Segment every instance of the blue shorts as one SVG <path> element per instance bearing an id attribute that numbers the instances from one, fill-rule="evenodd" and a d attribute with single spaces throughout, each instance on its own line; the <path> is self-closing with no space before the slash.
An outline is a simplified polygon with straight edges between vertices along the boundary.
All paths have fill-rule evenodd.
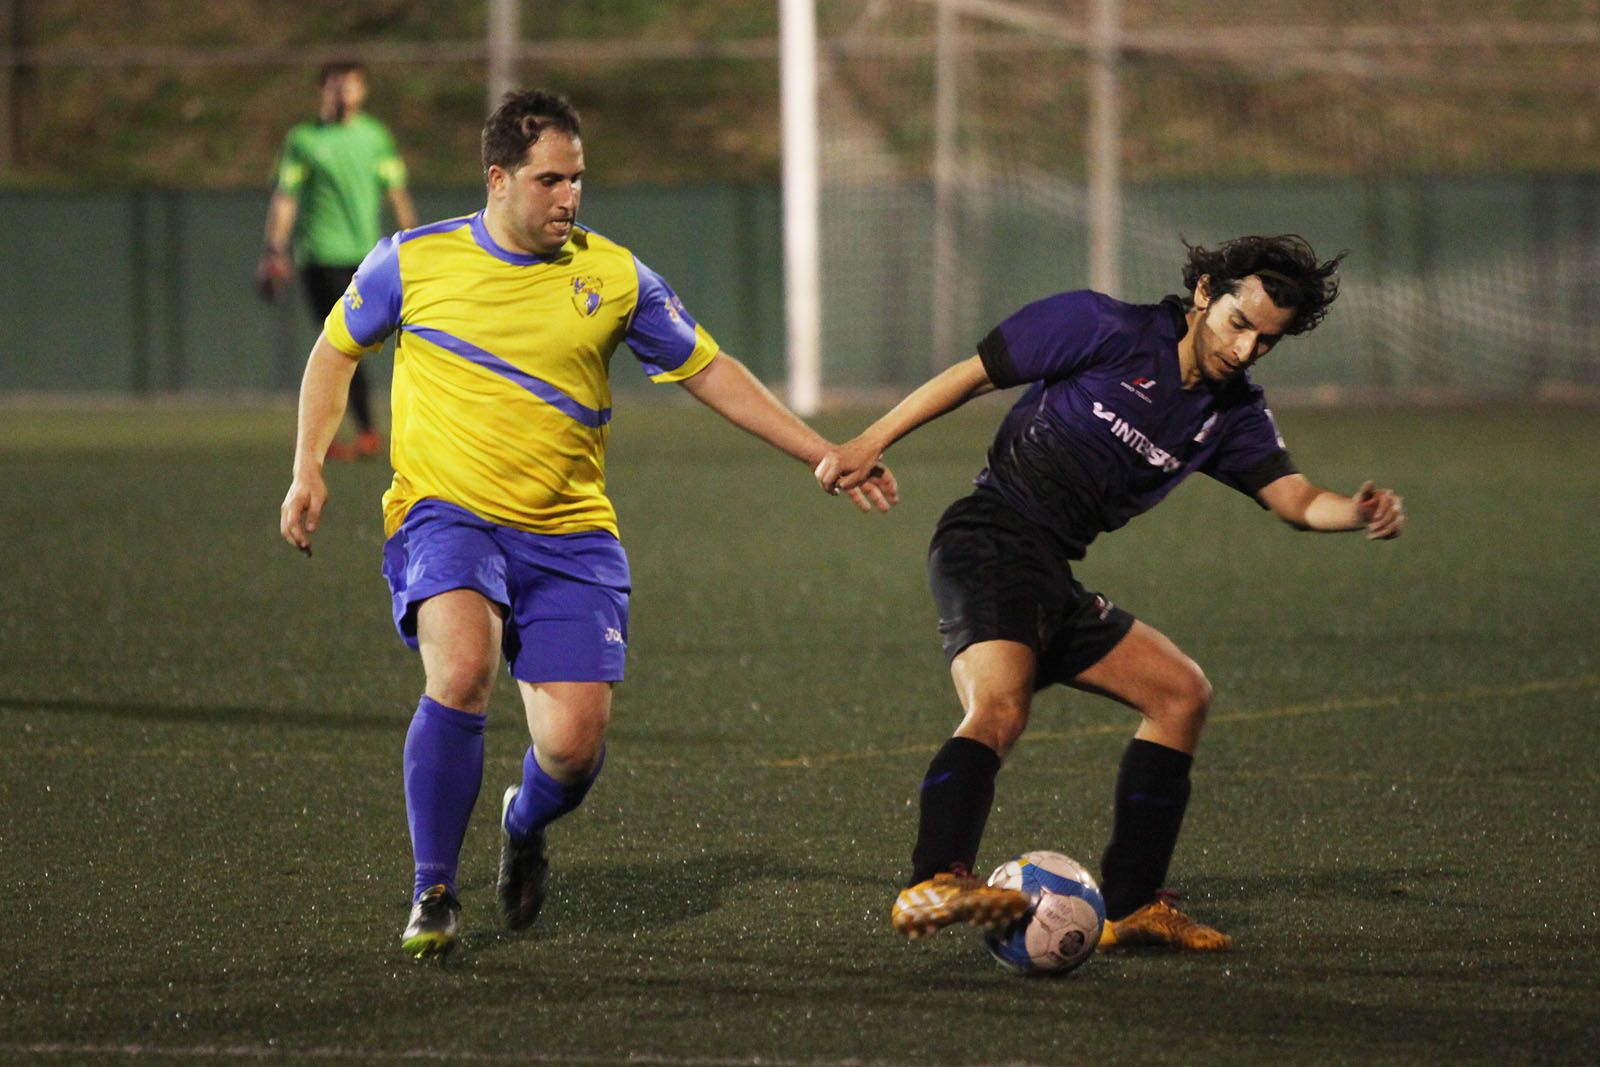
<path id="1" fill-rule="evenodd" d="M 450 503 L 431 499 L 416 504 L 384 547 L 383 573 L 391 588 L 394 622 L 404 642 L 417 649 L 417 608 L 427 598 L 458 588 L 473 589 L 507 610 L 501 648 L 515 678 L 527 682 L 623 680 L 631 580 L 626 553 L 613 535 L 603 531 L 547 536 L 496 525 Z"/>

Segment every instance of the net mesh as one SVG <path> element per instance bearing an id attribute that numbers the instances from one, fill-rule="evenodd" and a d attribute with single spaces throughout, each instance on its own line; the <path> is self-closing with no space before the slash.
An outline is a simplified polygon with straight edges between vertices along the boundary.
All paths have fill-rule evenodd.
<path id="1" fill-rule="evenodd" d="M 1420 5 L 1404 14 L 1372 4 L 1310 16 L 1276 0 L 1252 6 L 1249 23 L 1220 28 L 1201 5 L 1131 0 L 1122 7 L 1117 99 L 1121 188 L 1120 298 L 1143 302 L 1180 289 L 1184 240 L 1205 245 L 1246 233 L 1301 233 L 1325 256 L 1348 248 L 1341 298 L 1326 323 L 1260 369 L 1264 383 L 1327 393 L 1463 396 L 1510 394 L 1592 395 L 1600 384 L 1600 67 L 1600 35 L 1569 6 L 1491 4 Z M 1089 284 L 1087 160 L 1091 65 L 1088 3 L 958 3 L 941 39 L 939 4 L 923 0 L 822 3 L 821 128 L 825 384 L 831 389 L 905 384 L 966 355 L 993 323 L 1030 299 Z M 942 70 L 953 105 L 942 142 L 937 105 Z"/>

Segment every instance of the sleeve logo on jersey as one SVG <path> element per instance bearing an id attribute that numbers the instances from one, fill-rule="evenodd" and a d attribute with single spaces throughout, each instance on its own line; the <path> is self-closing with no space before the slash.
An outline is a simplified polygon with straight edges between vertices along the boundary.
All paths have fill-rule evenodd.
<path id="1" fill-rule="evenodd" d="M 603 302 L 601 291 L 603 284 L 599 278 L 591 275 L 583 275 L 572 278 L 572 299 L 575 309 L 585 317 L 591 317 L 596 314 Z"/>
<path id="2" fill-rule="evenodd" d="M 674 295 L 667 298 L 663 298 L 662 303 L 665 312 L 674 325 L 682 325 L 685 312 L 681 300 Z"/>
<path id="3" fill-rule="evenodd" d="M 363 305 L 363 299 L 353 280 L 343 296 L 343 300 L 347 308 L 352 311 L 358 311 Z"/>
<path id="4" fill-rule="evenodd" d="M 1278 427 L 1275 418 L 1269 408 L 1263 407 L 1263 412 L 1272 428 L 1277 444 L 1280 449 L 1286 449 L 1287 447 L 1285 439 Z"/>

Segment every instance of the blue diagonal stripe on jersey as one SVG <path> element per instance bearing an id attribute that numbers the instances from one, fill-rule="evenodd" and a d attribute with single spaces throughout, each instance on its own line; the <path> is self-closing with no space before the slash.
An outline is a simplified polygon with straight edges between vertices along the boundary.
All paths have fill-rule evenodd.
<path id="1" fill-rule="evenodd" d="M 489 352 L 436 328 L 417 326 L 402 326 L 402 330 L 412 333 L 448 351 L 504 377 L 583 425 L 595 428 L 605 425 L 612 419 L 612 408 L 595 410 L 580 403 L 553 384 L 531 375 Z"/>

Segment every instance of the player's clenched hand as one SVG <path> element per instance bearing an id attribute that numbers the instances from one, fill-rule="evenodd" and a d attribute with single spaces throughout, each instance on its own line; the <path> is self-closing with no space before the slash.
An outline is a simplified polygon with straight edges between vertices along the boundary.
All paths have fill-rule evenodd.
<path id="1" fill-rule="evenodd" d="M 820 460 L 814 470 L 817 481 L 824 491 L 835 494 L 839 492 L 852 490 L 885 469 L 879 462 L 883 449 L 859 436 L 844 444 L 832 447 Z"/>
<path id="2" fill-rule="evenodd" d="M 1402 497 L 1388 489 L 1377 489 L 1372 481 L 1366 481 L 1360 488 L 1354 498 L 1358 514 L 1364 524 L 1369 539 L 1391 539 L 1399 536 L 1406 522 Z"/>
<path id="3" fill-rule="evenodd" d="M 319 472 L 312 472 L 296 476 L 287 493 L 280 511 L 280 532 L 287 541 L 309 556 L 311 551 L 310 538 L 317 528 L 321 514 L 328 497 L 326 485 Z"/>

